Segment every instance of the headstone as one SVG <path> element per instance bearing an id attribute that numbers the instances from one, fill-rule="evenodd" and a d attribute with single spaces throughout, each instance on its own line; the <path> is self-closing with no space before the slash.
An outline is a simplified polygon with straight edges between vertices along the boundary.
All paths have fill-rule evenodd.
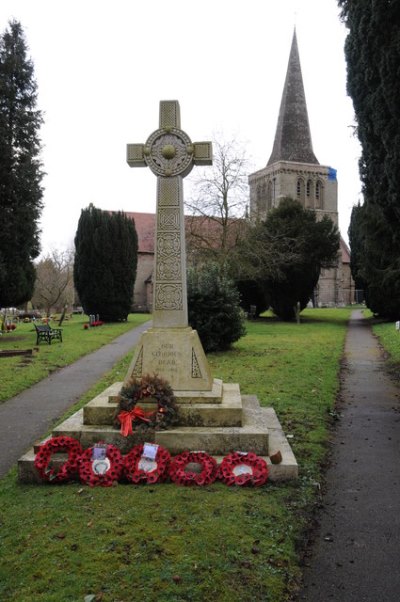
<path id="1" fill-rule="evenodd" d="M 148 166 L 157 177 L 157 198 L 155 246 L 155 263 L 153 275 L 153 327 L 142 336 L 126 377 L 156 373 L 168 380 L 175 391 L 211 390 L 213 382 L 204 351 L 197 333 L 188 324 L 185 233 L 183 193 L 183 179 L 195 165 L 212 165 L 212 142 L 192 143 L 188 135 L 181 129 L 179 103 L 175 101 L 160 101 L 159 128 L 152 133 L 145 144 L 127 144 L 127 162 L 132 167 Z"/>

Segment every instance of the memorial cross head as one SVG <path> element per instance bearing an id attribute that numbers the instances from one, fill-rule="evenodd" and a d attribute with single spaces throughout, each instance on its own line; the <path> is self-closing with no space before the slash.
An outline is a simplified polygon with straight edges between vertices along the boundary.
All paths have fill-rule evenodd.
<path id="1" fill-rule="evenodd" d="M 175 328 L 188 327 L 185 234 L 182 179 L 190 172 L 194 165 L 212 165 L 212 142 L 202 142 L 192 143 L 189 137 L 180 127 L 180 110 L 178 101 L 160 101 L 159 128 L 151 134 L 145 144 L 127 144 L 127 162 L 132 167 L 148 166 L 157 177 L 157 201 L 155 247 L 155 264 L 153 272 L 153 328 Z"/>
<path id="2" fill-rule="evenodd" d="M 212 142 L 202 142 L 192 143 L 189 137 L 180 127 L 180 109 L 178 101 L 160 101 L 159 128 L 150 135 L 145 144 L 127 144 L 127 162 L 132 167 L 148 166 L 155 175 L 162 177 L 170 177 L 179 176 L 184 177 L 189 174 L 194 165 L 212 165 Z"/>

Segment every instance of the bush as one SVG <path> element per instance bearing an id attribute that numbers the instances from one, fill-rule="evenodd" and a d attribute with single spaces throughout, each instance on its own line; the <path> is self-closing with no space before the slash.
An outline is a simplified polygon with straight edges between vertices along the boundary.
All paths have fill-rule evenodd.
<path id="1" fill-rule="evenodd" d="M 214 264 L 207 264 L 197 271 L 192 268 L 188 270 L 188 301 L 189 323 L 198 333 L 205 351 L 221 351 L 229 349 L 233 343 L 245 334 L 244 313 L 240 306 L 240 296 L 232 281 L 223 275 L 218 265 Z"/>

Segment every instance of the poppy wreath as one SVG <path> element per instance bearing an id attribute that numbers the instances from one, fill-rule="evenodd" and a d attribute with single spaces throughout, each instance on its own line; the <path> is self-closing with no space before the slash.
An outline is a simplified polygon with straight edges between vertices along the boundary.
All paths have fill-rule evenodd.
<path id="1" fill-rule="evenodd" d="M 123 472 L 124 462 L 123 456 L 118 448 L 110 444 L 106 446 L 106 451 L 105 458 L 109 460 L 110 465 L 108 469 L 102 473 L 93 471 L 93 447 L 84 450 L 80 457 L 78 469 L 80 480 L 84 483 L 92 487 L 95 486 L 111 486 L 120 479 Z"/>
<path id="2" fill-rule="evenodd" d="M 174 457 L 170 464 L 169 471 L 170 479 L 175 483 L 181 485 L 197 485 L 201 486 L 210 484 L 216 479 L 217 473 L 217 464 L 214 458 L 204 452 L 192 452 L 186 451 Z M 192 470 L 187 470 L 188 465 L 193 463 L 201 465 L 201 470 L 199 473 Z"/>
<path id="3" fill-rule="evenodd" d="M 233 452 L 225 457 L 220 464 L 218 471 L 218 478 L 228 485 L 249 486 L 261 486 L 267 481 L 268 475 L 268 469 L 267 464 L 264 459 L 251 452 L 247 453 L 239 452 Z"/>
<path id="4" fill-rule="evenodd" d="M 41 445 L 35 457 L 34 464 L 41 478 L 53 483 L 60 483 L 68 480 L 77 473 L 79 460 L 82 450 L 80 443 L 75 439 L 65 436 L 58 436 L 50 439 Z M 52 455 L 60 452 L 67 452 L 69 458 L 57 469 L 49 466 Z"/>
<path id="5" fill-rule="evenodd" d="M 178 409 L 175 396 L 171 387 L 167 381 L 155 375 L 144 375 L 140 378 L 133 377 L 126 382 L 120 391 L 118 397 L 118 408 L 115 415 L 114 422 L 114 428 L 121 428 L 121 435 L 126 436 L 133 434 L 133 423 L 137 423 L 136 430 L 144 431 L 149 429 L 158 430 L 167 428 L 177 423 L 178 417 Z M 150 402 L 155 400 L 157 408 L 151 411 L 144 411 L 138 404 L 139 401 Z"/>
<path id="6" fill-rule="evenodd" d="M 154 461 L 155 467 L 150 470 L 143 469 L 143 464 L 145 464 L 145 460 L 143 457 L 144 444 L 138 444 L 131 449 L 124 459 L 124 473 L 128 481 L 135 484 L 142 482 L 151 484 L 163 481 L 168 477 L 168 468 L 170 460 L 170 453 L 164 448 L 158 446 L 156 456 Z M 144 459 L 144 463 L 140 461 Z"/>

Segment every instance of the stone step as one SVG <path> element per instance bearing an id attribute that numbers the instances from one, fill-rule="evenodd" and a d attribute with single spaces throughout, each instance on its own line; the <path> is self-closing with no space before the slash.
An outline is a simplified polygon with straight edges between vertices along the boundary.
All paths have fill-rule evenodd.
<path id="1" fill-rule="evenodd" d="M 267 414 L 259 407 L 257 398 L 255 403 L 250 404 L 247 398 L 246 403 L 242 403 L 242 426 L 198 426 L 180 426 L 165 430 L 154 431 L 137 429 L 131 436 L 124 437 L 111 425 L 98 425 L 84 424 L 84 410 L 80 410 L 53 430 L 53 436 L 68 436 L 78 439 L 84 448 L 89 447 L 99 441 L 117 445 L 124 453 L 134 445 L 144 441 L 155 442 L 165 447 L 175 454 L 187 449 L 204 450 L 211 454 L 221 455 L 233 450 L 252 451 L 260 455 L 268 455 L 268 435 Z"/>
<path id="2" fill-rule="evenodd" d="M 235 385 L 224 385 L 224 389 L 232 393 L 235 403 L 231 401 L 230 406 L 241 405 L 242 426 L 181 426 L 163 431 L 136 430 L 130 437 L 122 437 L 119 431 L 108 424 L 84 424 L 84 410 L 81 409 L 53 430 L 53 436 L 65 435 L 79 440 L 84 449 L 100 442 L 116 445 L 125 454 L 137 443 L 155 442 L 167 448 L 173 456 L 185 450 L 202 450 L 220 459 L 231 451 L 251 451 L 267 459 L 271 469 L 271 480 L 281 480 L 298 478 L 298 468 L 296 460 L 273 408 L 261 408 L 256 396 L 246 395 L 240 396 L 239 388 Z M 18 468 L 20 482 L 38 482 L 38 477 L 34 468 L 34 455 L 41 443 L 37 442 L 34 448 L 19 460 Z M 112 405 L 109 400 L 116 389 L 114 385 L 96 398 L 99 405 Z M 282 460 L 281 464 L 271 464 L 268 458 L 278 451 L 282 452 Z M 191 410 L 197 411 L 204 404 L 187 404 Z M 211 408 L 204 408 L 203 417 L 212 412 Z M 213 405 L 213 411 L 219 411 L 219 406 Z M 222 412 L 224 403 L 220 405 Z"/>
<path id="3" fill-rule="evenodd" d="M 211 403 L 216 404 L 221 403 L 222 399 L 224 383 L 221 379 L 213 378 L 212 389 L 201 391 L 175 391 L 174 394 L 178 402 L 194 404 L 197 403 L 203 404 L 204 403 Z M 122 382 L 115 382 L 106 389 L 97 397 L 107 396 L 111 404 L 117 402 L 118 395 L 124 383 Z M 239 384 L 234 386 L 239 387 Z"/>
<path id="4" fill-rule="evenodd" d="M 221 386 L 221 400 L 218 404 L 213 401 L 209 404 L 206 392 L 201 392 L 203 403 L 199 403 L 198 398 L 193 402 L 189 398 L 177 395 L 181 426 L 240 426 L 242 426 L 242 400 L 239 385 L 235 384 L 225 384 Z M 84 406 L 83 419 L 85 425 L 112 425 L 118 407 L 116 399 L 121 383 L 115 383 Z M 147 411 L 156 409 L 156 403 L 139 402 L 140 407 Z"/>
<path id="5" fill-rule="evenodd" d="M 272 421 L 272 426 L 269 431 L 269 444 L 272 456 L 275 452 L 280 451 L 282 456 L 282 462 L 278 464 L 272 464 L 269 456 L 262 456 L 268 465 L 269 479 L 272 482 L 276 482 L 297 479 L 298 475 L 298 466 L 293 453 L 281 429 L 275 414 L 272 408 L 266 408 Z M 38 443 L 19 459 L 18 464 L 18 478 L 20 482 L 27 483 L 43 483 L 38 474 L 34 466 L 35 455 L 40 444 Z M 63 464 L 61 453 L 59 458 L 53 454 L 52 461 L 55 466 Z M 214 456 L 218 464 L 222 461 L 224 455 Z"/>

